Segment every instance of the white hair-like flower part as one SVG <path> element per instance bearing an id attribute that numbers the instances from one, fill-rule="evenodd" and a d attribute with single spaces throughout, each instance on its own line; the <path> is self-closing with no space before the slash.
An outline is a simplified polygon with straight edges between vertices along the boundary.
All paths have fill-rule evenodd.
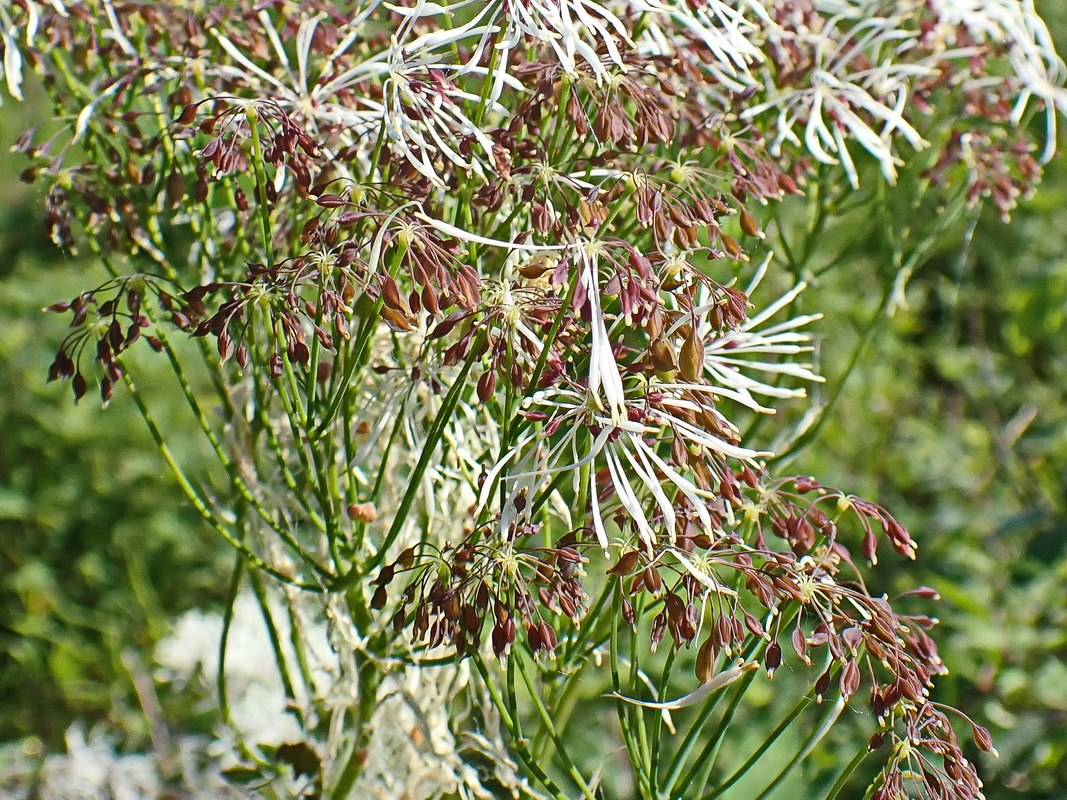
<path id="1" fill-rule="evenodd" d="M 755 376 L 760 373 L 772 377 L 782 375 L 810 382 L 824 382 L 825 378 L 814 372 L 812 364 L 780 359 L 812 352 L 812 335 L 799 330 L 822 317 L 822 313 L 800 315 L 769 325 L 765 324 L 793 303 L 808 285 L 800 282 L 738 327 L 707 340 L 704 346 L 704 368 L 718 395 L 729 398 L 762 413 L 774 413 L 774 409 L 764 406 L 756 399 L 756 395 L 781 399 L 806 397 L 805 387 L 787 387 Z M 745 290 L 745 295 L 750 297 L 765 276 L 773 254 L 768 254 Z M 696 312 L 705 317 L 711 306 L 703 305 Z"/>
<path id="2" fill-rule="evenodd" d="M 1035 9 L 1033 0 L 930 0 L 930 6 L 946 25 L 964 27 L 977 42 L 992 42 L 1006 47 L 1008 62 L 1019 85 L 1019 95 L 1012 113 L 1012 123 L 1019 125 L 1032 97 L 1044 102 L 1046 118 L 1046 141 L 1041 161 L 1049 161 L 1056 147 L 1057 113 L 1067 114 L 1067 90 L 1062 86 L 1067 75 L 1067 68 L 1057 53 L 1049 30 Z"/>
<path id="3" fill-rule="evenodd" d="M 380 130 L 394 149 L 418 171 L 440 187 L 444 185 L 434 162 L 437 156 L 464 169 L 486 169 L 492 158 L 492 142 L 476 123 L 466 116 L 464 105 L 479 106 L 481 96 L 462 90 L 452 78 L 458 74 L 488 74 L 488 69 L 474 65 L 452 63 L 453 48 L 464 42 L 473 42 L 496 29 L 472 21 L 456 27 L 414 35 L 414 23 L 425 17 L 449 16 L 466 1 L 447 7 L 422 1 L 411 9 L 384 4 L 403 18 L 386 48 L 342 69 L 338 67 L 367 35 L 363 29 L 367 14 L 361 14 L 344 26 L 340 40 L 328 56 L 312 60 L 312 46 L 322 15 L 302 17 L 295 39 L 296 65 L 292 63 L 276 29 L 277 23 L 265 9 L 257 16 L 279 66 L 275 74 L 255 64 L 230 38 L 216 30 L 211 31 L 233 63 L 213 65 L 210 70 L 231 79 L 242 79 L 270 94 L 278 106 L 296 115 L 314 131 L 322 124 L 346 127 L 345 144 L 364 141 L 370 149 Z M 338 101 L 339 95 L 367 81 L 380 82 L 383 92 L 379 99 L 357 92 L 348 100 L 355 105 Z M 460 140 L 468 136 L 485 155 L 481 159 L 460 154 Z M 506 107 L 492 101 L 489 108 L 498 118 L 508 115 Z M 507 74 L 499 80 L 514 89 L 522 85 Z"/>
<path id="4" fill-rule="evenodd" d="M 858 173 L 848 149 L 849 140 L 855 141 L 878 161 L 885 179 L 894 182 L 897 168 L 902 162 L 893 149 L 896 136 L 901 136 L 917 151 L 928 144 L 905 116 L 912 79 L 933 74 L 932 66 L 897 61 L 896 57 L 914 45 L 916 33 L 901 27 L 901 17 L 871 17 L 855 23 L 843 13 L 827 20 L 819 30 L 786 31 L 780 27 L 770 34 L 811 50 L 815 61 L 809 80 L 796 87 L 779 91 L 769 73 L 764 76 L 771 98 L 741 111 L 741 119 L 754 120 L 770 110 L 778 112 L 771 152 L 779 153 L 785 140 L 805 147 L 818 162 L 828 164 L 841 164 L 854 188 L 859 186 Z M 794 130 L 802 124 L 802 136 Z"/>
<path id="5" fill-rule="evenodd" d="M 479 503 L 485 505 L 495 481 L 509 462 L 518 459 L 516 471 L 502 476 L 508 493 L 501 514 L 501 530 L 506 530 L 521 514 L 518 497 L 531 497 L 562 472 L 571 474 L 574 493 L 588 492 L 593 530 L 600 546 L 607 549 L 610 544 L 600 496 L 605 488 L 598 481 L 598 471 L 604 469 L 619 505 L 633 524 L 642 543 L 651 548 L 657 539 L 651 516 L 660 517 L 670 540 L 679 532 L 673 494 L 681 493 L 706 532 L 713 527 L 707 504 L 714 498 L 659 454 L 659 438 L 672 433 L 689 444 L 738 460 L 750 460 L 771 454 L 739 446 L 689 421 L 693 412 L 709 410 L 687 398 L 681 386 L 639 386 L 625 389 L 623 400 L 625 416 L 618 420 L 599 410 L 589 389 L 557 386 L 536 393 L 523 404 L 527 413 L 540 413 L 548 417 L 543 429 L 526 435 L 489 471 Z M 722 428 L 733 430 L 729 422 L 715 414 Z M 708 388 L 697 385 L 690 388 L 698 393 Z"/>
<path id="6" fill-rule="evenodd" d="M 757 0 L 744 0 L 734 3 L 712 0 L 697 8 L 690 4 L 657 0 L 633 0 L 634 8 L 646 14 L 647 21 L 637 41 L 638 51 L 648 55 L 674 56 L 683 50 L 692 51 L 691 45 L 686 37 L 692 37 L 705 45 L 712 58 L 701 60 L 701 67 L 730 91 L 738 93 L 759 86 L 759 81 L 750 71 L 753 66 L 764 62 L 766 57 L 760 46 L 762 26 L 770 23 L 766 8 Z"/>
<path id="7" fill-rule="evenodd" d="M 390 674 L 382 684 L 373 718 L 374 733 L 359 779 L 353 789 L 353 796 L 389 800 L 399 797 L 426 798 L 456 795 L 464 800 L 488 800 L 497 796 L 483 785 L 483 775 L 462 757 L 467 750 L 492 757 L 493 777 L 510 790 L 512 796 L 538 796 L 519 776 L 518 768 L 501 743 L 485 733 L 457 733 L 450 718 L 455 696 L 471 689 L 468 662 L 461 662 L 454 666 L 429 670 L 409 667 Z"/>
<path id="8" fill-rule="evenodd" d="M 768 376 L 783 375 L 810 382 L 823 381 L 810 364 L 789 360 L 792 356 L 812 352 L 811 336 L 799 330 L 822 316 L 818 314 L 799 315 L 770 325 L 765 324 L 794 302 L 806 286 L 799 283 L 733 331 L 713 334 L 707 320 L 712 301 L 694 309 L 698 333 L 704 341 L 704 369 L 710 383 L 625 383 L 612 351 L 611 327 L 605 319 L 599 296 L 598 251 L 594 241 L 578 248 L 581 284 L 589 304 L 591 342 L 588 379 L 584 385 L 559 385 L 535 393 L 523 403 L 525 411 L 543 419 L 544 426 L 526 434 L 487 472 L 478 505 L 485 506 L 499 477 L 505 483 L 507 497 L 501 509 L 501 530 L 506 530 L 518 521 L 525 506 L 518 498 L 531 497 L 562 473 L 571 473 L 574 493 L 589 496 L 592 526 L 599 544 L 607 549 L 609 539 L 599 498 L 605 473 L 626 516 L 631 519 L 641 541 L 649 547 L 656 539 L 651 516 L 660 519 L 670 539 L 677 535 L 677 514 L 672 496 L 680 493 L 701 523 L 710 529 L 711 519 L 707 511 L 708 494 L 661 454 L 661 439 L 670 436 L 725 458 L 748 461 L 772 454 L 736 444 L 736 428 L 703 398 L 727 397 L 759 412 L 774 413 L 756 397 L 804 398 L 804 387 L 777 386 Z M 769 267 L 773 253 L 764 260 L 745 291 L 747 297 L 759 286 Z M 711 415 L 719 431 L 707 430 L 692 421 L 701 415 Z M 511 463 L 516 465 L 513 472 L 504 472 Z"/>

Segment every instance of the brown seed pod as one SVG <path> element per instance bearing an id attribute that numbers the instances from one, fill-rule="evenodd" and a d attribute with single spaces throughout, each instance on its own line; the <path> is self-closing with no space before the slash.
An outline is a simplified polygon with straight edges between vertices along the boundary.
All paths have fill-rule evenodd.
<path id="1" fill-rule="evenodd" d="M 631 550 L 621 556 L 614 566 L 607 570 L 608 574 L 619 576 L 627 575 L 633 572 L 637 566 L 640 556 L 640 552 L 636 550 Z"/>
<path id="2" fill-rule="evenodd" d="M 764 660 L 765 667 L 769 678 L 772 678 L 775 672 L 781 664 L 782 660 L 782 648 L 776 640 L 767 649 Z"/>
<path id="3" fill-rule="evenodd" d="M 713 677 L 713 670 L 715 661 L 717 654 L 717 649 L 710 637 L 700 646 L 697 654 L 695 668 L 696 677 L 701 683 L 705 683 Z"/>
<path id="4" fill-rule="evenodd" d="M 704 356 L 703 343 L 693 330 L 683 342 L 680 354 L 679 365 L 681 373 L 684 379 L 690 382 L 697 382 L 703 372 Z"/>
<path id="5" fill-rule="evenodd" d="M 656 371 L 660 372 L 669 373 L 676 369 L 678 365 L 674 352 L 669 343 L 660 338 L 651 343 L 649 347 L 649 353 L 652 364 Z"/>
<path id="6" fill-rule="evenodd" d="M 476 388 L 478 398 L 483 404 L 488 402 L 492 397 L 494 393 L 496 385 L 496 374 L 494 369 L 491 367 L 480 376 Z"/>
<path id="7" fill-rule="evenodd" d="M 738 242 L 727 234 L 723 233 L 720 238 L 724 251 L 732 258 L 736 260 L 742 260 L 743 252 Z"/>
<path id="8" fill-rule="evenodd" d="M 350 504 L 346 510 L 349 517 L 358 522 L 365 523 L 374 522 L 377 518 L 377 510 L 373 503 L 367 502 L 365 503 L 358 503 Z"/>
<path id="9" fill-rule="evenodd" d="M 740 226 L 743 233 L 748 236 L 758 236 L 760 232 L 759 227 L 754 218 L 746 208 L 742 207 L 740 213 Z"/>

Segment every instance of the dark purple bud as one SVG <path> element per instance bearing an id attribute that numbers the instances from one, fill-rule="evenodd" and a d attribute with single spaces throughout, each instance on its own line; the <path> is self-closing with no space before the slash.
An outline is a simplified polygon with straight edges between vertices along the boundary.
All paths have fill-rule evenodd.
<path id="1" fill-rule="evenodd" d="M 768 648 L 765 657 L 765 666 L 769 678 L 772 678 L 775 672 L 781 664 L 782 658 L 782 648 L 775 640 Z"/>

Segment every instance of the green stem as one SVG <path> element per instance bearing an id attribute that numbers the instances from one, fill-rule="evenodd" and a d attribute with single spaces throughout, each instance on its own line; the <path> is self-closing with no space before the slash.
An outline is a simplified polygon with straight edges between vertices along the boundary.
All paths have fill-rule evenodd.
<path id="1" fill-rule="evenodd" d="M 629 704 L 620 698 L 624 695 L 619 666 L 622 660 L 619 648 L 619 630 L 624 622 L 621 615 L 622 599 L 622 586 L 620 581 L 613 577 L 612 584 L 614 588 L 611 621 L 610 650 L 609 658 L 612 687 L 615 697 L 616 714 L 635 776 L 643 796 L 647 798 L 654 797 L 650 778 L 635 759 L 635 755 L 641 751 L 633 731 L 629 714 Z"/>
<path id="2" fill-rule="evenodd" d="M 658 772 L 661 752 L 660 745 L 664 720 L 662 713 L 656 713 L 652 725 L 650 774 L 654 783 Z M 655 701 L 662 703 L 666 701 L 670 686 L 670 679 L 677 656 L 677 648 L 672 646 L 668 653 L 659 682 L 659 693 Z"/>
<path id="3" fill-rule="evenodd" d="M 321 585 L 296 581 L 266 563 L 239 540 L 221 523 L 203 500 L 174 458 L 145 402 L 128 373 L 124 369 L 123 379 L 141 414 L 161 454 L 186 496 L 205 521 L 252 564 L 278 580 L 296 588 L 320 593 L 325 590 Z"/>
<path id="4" fill-rule="evenodd" d="M 319 575 L 328 579 L 333 578 L 332 573 L 312 559 L 294 538 L 277 523 L 269 513 L 255 497 L 246 483 L 240 476 L 238 467 L 230 458 L 222 447 L 199 404 L 184 373 L 184 369 L 173 348 L 162 331 L 157 331 L 157 335 L 167 356 L 184 397 L 198 424 L 211 446 L 216 457 L 226 471 L 231 483 L 245 501 L 255 510 L 257 514 L 271 529 L 277 535 Z"/>
<path id="5" fill-rule="evenodd" d="M 637 754 L 632 749 L 629 753 L 631 759 L 642 778 L 642 783 L 650 788 L 654 785 L 654 775 L 651 771 L 651 754 L 648 733 L 645 723 L 645 711 L 639 707 L 627 704 L 628 710 L 636 732 L 636 741 L 638 745 Z M 640 668 L 638 636 L 639 626 L 634 626 L 630 631 L 630 680 L 628 696 L 633 697 L 639 697 L 642 692 L 640 677 Z M 640 615 L 642 609 L 638 608 L 634 610 Z"/>
<path id="6" fill-rule="evenodd" d="M 528 744 L 522 739 L 514 710 L 501 695 L 496 681 L 491 679 L 486 665 L 480 656 L 474 655 L 471 659 L 479 673 L 486 688 L 489 692 L 495 706 L 501 716 L 501 720 L 512 736 L 515 752 L 531 775 L 557 800 L 571 800 L 544 771 L 529 751 Z"/>
<path id="7" fill-rule="evenodd" d="M 739 680 L 729 703 L 719 724 L 708 739 L 705 746 L 693 763 L 692 768 L 679 785 L 678 779 L 699 734 L 725 693 L 719 692 L 690 730 L 682 747 L 674 756 L 667 778 L 661 790 L 660 797 L 679 797 L 689 790 L 697 773 L 706 767 L 710 767 L 719 744 L 729 725 L 732 718 L 756 672 L 750 672 Z"/>
<path id="8" fill-rule="evenodd" d="M 689 759 L 703 729 L 725 695 L 725 692 L 717 692 L 714 700 L 705 705 L 684 738 L 682 745 L 672 759 L 667 778 L 663 785 L 662 796 L 674 796 L 682 793 L 673 791 L 683 768 Z M 741 678 L 732 698 L 731 705 L 710 741 L 717 741 L 725 731 L 725 726 L 748 686 L 757 674 L 753 670 Z M 747 661 L 757 657 L 757 652 L 762 653 L 768 643 L 758 639 L 752 639 L 742 652 L 741 657 Z M 696 764 L 705 765 L 708 759 L 698 758 Z M 692 770 L 685 784 L 692 781 Z"/>
<path id="9" fill-rule="evenodd" d="M 790 759 L 775 777 L 764 789 L 755 800 L 765 800 L 807 756 L 811 750 L 826 733 L 837 718 L 843 706 L 843 701 L 838 701 L 831 705 L 822 724 L 805 739 L 798 751 L 797 755 Z"/>
<path id="10" fill-rule="evenodd" d="M 848 780 L 859 765 L 869 754 L 869 749 L 865 743 L 850 761 L 844 768 L 828 792 L 824 800 L 835 800 L 840 792 L 844 787 Z"/>
<path id="11" fill-rule="evenodd" d="M 283 542 L 321 577 L 329 579 L 333 577 L 332 573 L 308 555 L 300 543 L 293 539 L 291 534 L 275 522 L 270 514 L 254 496 L 248 484 L 241 478 L 238 466 L 229 458 L 211 427 L 186 378 L 185 370 L 169 342 L 160 330 L 156 332 L 176 378 L 190 410 L 211 446 L 212 452 L 226 471 L 230 483 L 242 498 Z"/>
<path id="12" fill-rule="evenodd" d="M 463 391 L 467 388 L 466 379 L 474 359 L 469 359 L 464 364 L 445 398 L 428 435 L 416 466 L 407 478 L 408 485 L 404 495 L 396 511 L 393 522 L 381 545 L 365 566 L 367 570 L 373 569 L 381 564 L 386 556 L 389 548 L 398 537 L 407 518 L 408 513 L 420 488 L 421 479 L 430 462 L 447 425 L 452 419 L 453 412 Z"/>
<path id="13" fill-rule="evenodd" d="M 311 690 L 314 686 L 314 680 L 307 654 L 307 646 L 308 636 L 305 631 L 301 629 L 300 622 L 293 603 L 287 601 L 286 606 L 289 628 L 289 640 L 296 657 L 297 663 L 304 686 Z"/>
<path id="14" fill-rule="evenodd" d="M 382 640 L 380 636 L 368 637 L 367 649 L 355 651 L 356 670 L 359 693 L 357 707 L 356 736 L 351 753 L 345 763 L 338 781 L 330 795 L 331 800 L 343 800 L 348 797 L 362 770 L 373 733 L 372 722 L 373 714 L 378 702 L 378 691 L 383 674 L 380 660 L 370 654 L 381 652 Z M 366 638 L 371 621 L 362 592 L 347 592 L 346 600 L 358 633 Z"/>
<path id="15" fill-rule="evenodd" d="M 285 693 L 289 701 L 288 706 L 297 718 L 298 723 L 302 726 L 303 722 L 302 716 L 297 709 L 295 688 L 290 675 L 288 664 L 282 649 L 281 638 L 276 625 L 270 611 L 268 597 L 260 574 L 253 570 L 248 576 L 267 630 L 268 636 Z"/>
<path id="16" fill-rule="evenodd" d="M 238 727 L 233 724 L 229 704 L 228 692 L 225 674 L 226 656 L 230 631 L 232 626 L 234 607 L 239 590 L 242 577 L 246 568 L 246 562 L 242 553 L 238 552 L 235 557 L 223 620 L 218 650 L 218 668 L 216 676 L 216 691 L 218 696 L 220 712 L 223 719 L 234 733 L 238 749 L 244 757 L 250 761 L 257 761 L 255 754 L 248 748 Z"/>
<path id="17" fill-rule="evenodd" d="M 249 104 L 246 108 L 246 115 L 251 134 L 253 150 L 253 165 L 257 189 L 258 201 L 258 211 L 268 267 L 275 264 L 274 256 L 272 227 L 268 202 L 263 150 L 258 127 L 259 115 L 254 104 Z"/>
<path id="18" fill-rule="evenodd" d="M 524 682 L 541 720 L 544 730 L 551 739 L 555 747 L 556 755 L 562 760 L 567 771 L 581 791 L 586 800 L 596 800 L 592 790 L 567 753 L 564 744 L 561 740 L 552 719 L 537 690 L 530 676 L 520 653 L 512 652 L 508 661 L 518 661 L 518 670 Z"/>
<path id="19" fill-rule="evenodd" d="M 702 796 L 700 800 L 712 800 L 726 791 L 744 776 L 763 756 L 777 741 L 784 731 L 790 726 L 809 704 L 812 698 L 808 696 L 801 699 L 742 765 L 732 775 L 709 792 Z"/>
<path id="20" fill-rule="evenodd" d="M 557 108 L 557 112 L 551 142 L 546 152 L 548 156 L 554 158 L 557 153 L 557 146 L 560 134 L 566 125 L 566 112 L 572 88 L 570 78 L 563 74 L 561 81 L 562 85 Z"/>
<path id="21" fill-rule="evenodd" d="M 565 296 L 544 344 L 542 351 L 536 364 L 526 391 L 526 397 L 536 392 L 552 346 L 567 315 L 578 283 L 577 279 L 571 281 Z"/>
<path id="22" fill-rule="evenodd" d="M 306 401 L 304 419 L 309 420 L 313 419 L 318 379 L 318 371 L 320 352 L 320 341 L 316 332 L 312 337 L 309 359 L 305 381 L 305 390 Z M 320 268 L 319 272 L 318 301 L 315 305 L 315 319 L 314 323 L 316 330 L 322 326 L 323 314 L 322 308 L 323 304 L 321 299 L 325 289 L 325 271 Z"/>
<path id="23" fill-rule="evenodd" d="M 378 326 L 380 310 L 384 304 L 384 297 L 380 296 L 368 310 L 367 316 L 363 319 L 347 358 L 343 375 L 339 382 L 337 391 L 323 415 L 319 425 L 308 437 L 315 440 L 322 436 L 332 422 L 348 395 L 356 370 L 364 365 L 364 360 L 369 350 L 370 341 Z M 389 268 L 389 275 L 394 278 L 407 251 L 407 246 L 400 242 L 394 251 Z"/>

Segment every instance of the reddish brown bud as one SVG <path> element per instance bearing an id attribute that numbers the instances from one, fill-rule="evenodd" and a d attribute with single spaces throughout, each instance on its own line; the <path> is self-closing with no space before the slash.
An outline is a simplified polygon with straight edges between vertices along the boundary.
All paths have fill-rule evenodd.
<path id="1" fill-rule="evenodd" d="M 544 642 L 541 635 L 541 631 L 539 625 L 531 624 L 526 627 L 527 640 L 530 650 L 535 654 L 544 647 Z"/>
<path id="2" fill-rule="evenodd" d="M 806 664 L 810 666 L 811 662 L 807 654 L 807 642 L 802 630 L 799 626 L 795 627 L 791 636 L 791 643 L 793 648 L 796 653 Z"/>
<path id="3" fill-rule="evenodd" d="M 859 668 L 854 660 L 850 660 L 845 663 L 840 680 L 840 690 L 842 695 L 846 700 L 857 692 L 860 686 L 861 678 L 861 674 Z"/>
<path id="4" fill-rule="evenodd" d="M 524 279 L 533 280 L 540 278 L 548 269 L 551 265 L 547 262 L 543 260 L 539 261 L 531 260 L 517 267 L 517 271 Z"/>
<path id="5" fill-rule="evenodd" d="M 757 236 L 759 233 L 759 228 L 753 216 L 746 209 L 742 207 L 740 213 L 740 226 L 743 233 L 748 236 Z"/>
<path id="6" fill-rule="evenodd" d="M 190 125 L 196 118 L 198 108 L 198 104 L 189 104 L 184 107 L 181 113 L 175 121 L 178 125 Z"/>
<path id="7" fill-rule="evenodd" d="M 463 606 L 463 618 L 464 626 L 468 634 L 473 637 L 477 635 L 481 628 L 482 622 L 477 610 L 473 605 L 468 604 Z"/>
<path id="8" fill-rule="evenodd" d="M 462 613 L 462 607 L 459 595 L 454 591 L 448 591 L 440 604 L 440 608 L 446 619 L 452 622 L 458 621 Z"/>
<path id="9" fill-rule="evenodd" d="M 993 744 L 992 738 L 988 730 L 983 726 L 975 724 L 973 727 L 973 738 L 976 745 L 983 751 L 997 754 L 997 751 Z"/>
<path id="10" fill-rule="evenodd" d="M 478 380 L 476 389 L 478 398 L 482 403 L 486 403 L 493 396 L 496 385 L 496 379 L 495 370 L 491 368 L 483 373 Z"/>
<path id="11" fill-rule="evenodd" d="M 658 593 L 662 585 L 662 580 L 658 570 L 654 566 L 650 565 L 645 568 L 643 573 L 644 585 L 652 594 Z"/>
<path id="12" fill-rule="evenodd" d="M 775 672 L 781 664 L 782 658 L 782 649 L 778 642 L 773 642 L 768 648 L 764 659 L 765 667 L 769 678 L 772 678 Z"/>
<path id="13" fill-rule="evenodd" d="M 335 194 L 324 194 L 318 196 L 315 200 L 316 204 L 324 208 L 331 209 L 345 206 L 352 204 Z"/>
<path id="14" fill-rule="evenodd" d="M 650 639 L 650 651 L 655 654 L 659 644 L 662 640 L 666 630 L 667 624 L 667 617 L 664 612 L 660 612 L 655 618 L 653 624 Z"/>
<path id="15" fill-rule="evenodd" d="M 796 183 L 791 176 L 783 173 L 778 176 L 777 182 L 780 189 L 787 194 L 801 195 L 803 193 L 798 187 Z"/>
<path id="16" fill-rule="evenodd" d="M 492 632 L 492 644 L 495 656 L 499 657 L 505 653 L 510 644 L 514 642 L 516 631 L 516 625 L 512 619 L 508 618 L 495 625 Z"/>
<path id="17" fill-rule="evenodd" d="M 82 373 L 78 372 L 72 377 L 72 388 L 75 398 L 75 402 L 81 399 L 87 392 L 87 382 Z"/>
<path id="18" fill-rule="evenodd" d="M 372 609 L 381 610 L 385 606 L 387 599 L 387 589 L 385 585 L 380 585 L 373 594 L 370 605 Z"/>
<path id="19" fill-rule="evenodd" d="M 621 556 L 614 566 L 607 570 L 608 574 L 619 576 L 624 576 L 633 572 L 637 565 L 640 557 L 640 552 L 636 550 L 631 550 Z"/>
<path id="20" fill-rule="evenodd" d="M 831 681 L 833 664 L 830 664 L 817 680 L 814 686 L 816 701 L 821 703 L 825 694 L 829 687 Z"/>
<path id="21" fill-rule="evenodd" d="M 369 502 L 364 503 L 356 503 L 348 505 L 346 510 L 349 517 L 358 522 L 365 523 L 374 522 L 377 518 L 377 513 L 375 505 Z"/>
<path id="22" fill-rule="evenodd" d="M 631 627 L 635 626 L 636 620 L 636 615 L 633 606 L 627 598 L 623 598 L 622 605 L 622 614 L 624 619 Z"/>
<path id="23" fill-rule="evenodd" d="M 374 581 L 376 585 L 382 586 L 386 586 L 393 580 L 395 573 L 395 566 L 391 564 L 383 567 L 380 571 L 378 576 Z"/>
<path id="24" fill-rule="evenodd" d="M 724 233 L 722 233 L 720 239 L 724 250 L 731 258 L 740 260 L 742 257 L 742 249 L 735 239 Z"/>
<path id="25" fill-rule="evenodd" d="M 542 620 L 539 625 L 540 635 L 544 648 L 550 652 L 554 652 L 557 645 L 557 636 L 555 630 L 546 621 Z"/>
<path id="26" fill-rule="evenodd" d="M 408 332 L 414 330 L 415 326 L 414 321 L 404 314 L 388 306 L 383 306 L 380 310 L 380 314 L 382 318 L 391 329 L 398 332 Z"/>
<path id="27" fill-rule="evenodd" d="M 650 359 L 654 368 L 659 372 L 671 372 L 677 368 L 677 361 L 673 350 L 669 344 L 660 338 L 651 343 L 649 350 Z"/>
<path id="28" fill-rule="evenodd" d="M 697 680 L 704 684 L 713 677 L 713 669 L 717 650 L 710 636 L 700 647 L 697 654 L 695 669 Z"/>
<path id="29" fill-rule="evenodd" d="M 683 378 L 690 382 L 697 382 L 703 372 L 704 354 L 703 343 L 693 330 L 684 340 L 681 350 L 679 365 Z"/>
<path id="30" fill-rule="evenodd" d="M 173 170 L 167 177 L 165 189 L 168 202 L 171 206 L 176 206 L 184 199 L 186 192 L 186 187 L 184 179 L 181 173 L 177 170 Z"/>
<path id="31" fill-rule="evenodd" d="M 743 611 L 744 624 L 753 635 L 759 638 L 766 638 L 767 634 L 759 620 L 753 615 L 747 611 Z"/>

